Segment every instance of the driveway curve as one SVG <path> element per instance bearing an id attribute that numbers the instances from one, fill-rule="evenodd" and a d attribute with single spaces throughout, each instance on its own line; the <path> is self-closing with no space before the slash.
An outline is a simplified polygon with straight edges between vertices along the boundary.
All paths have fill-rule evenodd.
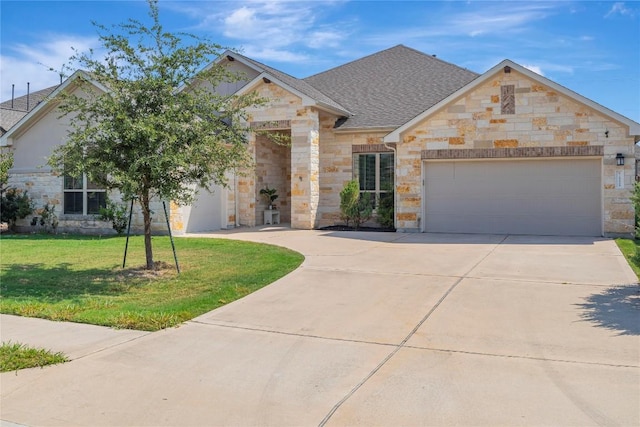
<path id="1" fill-rule="evenodd" d="M 306 231 L 270 227 L 213 233 L 211 237 L 257 241 L 288 247 L 306 255 L 301 267 L 278 281 L 242 299 L 201 316 L 177 328 L 153 333 L 141 333 L 2 316 L 2 338 L 59 350 L 73 342 L 74 360 L 64 365 L 2 374 L 0 384 L 2 425 L 310 425 L 537 425 L 640 425 L 640 310 L 637 280 L 614 242 L 605 238 L 378 233 Z"/>

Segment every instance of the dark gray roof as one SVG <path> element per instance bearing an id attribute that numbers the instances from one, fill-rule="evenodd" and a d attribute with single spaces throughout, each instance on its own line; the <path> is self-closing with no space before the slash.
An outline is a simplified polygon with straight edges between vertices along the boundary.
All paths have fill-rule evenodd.
<path id="1" fill-rule="evenodd" d="M 25 111 L 20 111 L 3 108 L 0 107 L 0 133 L 3 134 L 5 133 L 26 115 L 28 113 Z"/>
<path id="2" fill-rule="evenodd" d="M 240 54 L 233 52 L 230 56 L 237 56 L 242 58 L 253 65 L 257 68 L 272 75 L 274 77 L 301 93 L 329 107 L 343 111 L 348 111 L 345 107 L 336 102 L 314 87 L 303 80 L 297 78 Z"/>
<path id="3" fill-rule="evenodd" d="M 19 97 L 14 98 L 12 107 L 12 100 L 7 100 L 0 103 L 0 108 L 26 112 L 30 111 L 37 106 L 37 104 L 43 100 L 55 90 L 59 86 L 58 85 L 50 87 L 44 89 L 32 92 L 28 96 L 24 95 Z"/>
<path id="4" fill-rule="evenodd" d="M 32 110 L 41 102 L 55 90 L 59 86 L 53 86 L 41 90 L 35 91 L 29 94 L 14 98 L 14 101 L 8 100 L 0 103 L 0 122 L 1 134 L 3 134 L 12 127 L 25 116 L 28 112 Z"/>
<path id="5" fill-rule="evenodd" d="M 399 127 L 476 78 L 478 74 L 402 45 L 399 45 L 304 79 L 308 83 L 344 107 L 353 114 L 339 127 L 343 129 L 382 127 Z"/>

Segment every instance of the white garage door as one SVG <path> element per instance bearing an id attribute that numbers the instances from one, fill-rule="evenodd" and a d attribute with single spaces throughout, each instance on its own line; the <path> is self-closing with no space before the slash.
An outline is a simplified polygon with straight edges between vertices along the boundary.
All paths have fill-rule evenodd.
<path id="1" fill-rule="evenodd" d="M 446 161 L 425 161 L 424 231 L 431 232 L 556 235 L 579 236 L 598 236 L 602 234 L 601 203 L 601 159 L 573 159 L 553 160 L 540 160 Z"/>

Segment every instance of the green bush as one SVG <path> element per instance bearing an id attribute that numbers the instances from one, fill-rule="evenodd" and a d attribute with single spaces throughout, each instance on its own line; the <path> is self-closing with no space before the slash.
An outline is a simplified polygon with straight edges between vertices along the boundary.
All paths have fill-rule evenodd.
<path id="1" fill-rule="evenodd" d="M 378 204 L 376 221 L 383 227 L 388 228 L 394 228 L 394 191 L 389 191 L 385 193 L 382 193 Z"/>
<path id="2" fill-rule="evenodd" d="M 109 200 L 108 200 L 105 208 L 100 208 L 100 213 L 98 217 L 99 220 L 112 222 L 112 227 L 117 233 L 119 235 L 123 234 L 127 227 L 128 223 L 127 213 L 127 209 L 126 205 L 117 204 Z"/>
<path id="3" fill-rule="evenodd" d="M 42 227 L 42 231 L 46 233 L 50 232 L 56 233 L 58 225 L 58 218 L 55 212 L 55 205 L 51 205 L 47 202 L 42 209 L 38 209 L 35 213 L 40 216 L 33 216 L 31 223 L 32 226 L 38 226 Z"/>
<path id="4" fill-rule="evenodd" d="M 0 221 L 8 223 L 9 229 L 14 230 L 15 228 L 16 221 L 25 217 L 31 214 L 33 209 L 32 202 L 26 191 L 24 192 L 15 188 L 8 188 L 0 198 Z"/>
<path id="5" fill-rule="evenodd" d="M 360 225 L 365 222 L 371 217 L 373 209 L 372 208 L 370 194 L 365 192 L 361 196 L 359 188 L 359 184 L 357 180 L 353 180 L 348 182 L 340 193 L 340 201 L 341 216 L 348 227 L 350 222 L 352 222 L 355 229 L 359 229 Z"/>
<path id="6" fill-rule="evenodd" d="M 640 228 L 640 182 L 636 182 L 634 187 L 634 191 L 632 195 L 631 200 L 633 203 L 635 211 L 635 224 L 636 238 L 640 237 L 640 235 L 638 232 Z"/>

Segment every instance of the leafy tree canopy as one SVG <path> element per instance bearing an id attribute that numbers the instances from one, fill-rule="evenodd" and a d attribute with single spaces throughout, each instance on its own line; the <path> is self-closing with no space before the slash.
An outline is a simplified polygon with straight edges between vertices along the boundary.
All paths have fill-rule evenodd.
<path id="1" fill-rule="evenodd" d="M 131 19 L 110 29 L 95 22 L 105 57 L 99 57 L 92 51 L 85 53 L 76 52 L 71 61 L 85 71 L 74 73 L 81 90 L 67 91 L 60 95 L 60 109 L 70 120 L 70 129 L 67 142 L 55 150 L 49 162 L 56 171 L 75 176 L 85 173 L 91 181 L 107 189 L 118 189 L 125 199 L 136 198 L 140 204 L 144 219 L 147 244 L 147 268 L 153 268 L 151 249 L 151 213 L 148 202 L 155 197 L 185 205 L 193 200 L 195 185 L 208 189 L 214 184 L 226 185 L 226 172 L 250 165 L 250 157 L 245 144 L 249 130 L 246 126 L 244 108 L 263 103 L 256 95 L 220 95 L 214 89 L 224 82 L 237 82 L 241 77 L 213 61 L 225 51 L 222 47 L 205 39 L 185 34 L 173 34 L 165 31 L 160 22 L 156 0 L 149 0 L 151 26 Z"/>
<path id="2" fill-rule="evenodd" d="M 5 191 L 8 183 L 9 175 L 9 171 L 13 165 L 13 157 L 12 153 L 6 150 L 0 149 L 0 194 Z"/>

